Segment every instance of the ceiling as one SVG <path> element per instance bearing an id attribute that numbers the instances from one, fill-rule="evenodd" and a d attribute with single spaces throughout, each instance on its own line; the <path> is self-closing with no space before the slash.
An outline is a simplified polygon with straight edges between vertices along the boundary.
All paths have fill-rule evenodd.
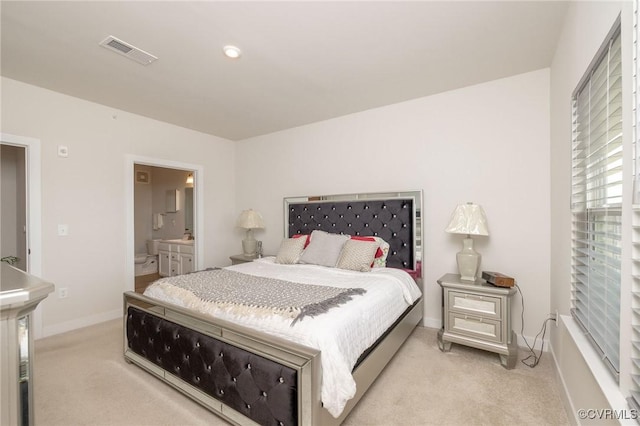
<path id="1" fill-rule="evenodd" d="M 224 2 L 202 1 L 1 1 L 1 74 L 6 77 L 228 139 L 239 140 L 538 69 L 550 66 L 567 7 L 566 1 L 408 1 L 292 1 Z M 110 35 L 159 57 L 146 67 L 98 45 Z M 244 54 L 234 61 L 222 55 L 223 45 L 236 44 Z"/>

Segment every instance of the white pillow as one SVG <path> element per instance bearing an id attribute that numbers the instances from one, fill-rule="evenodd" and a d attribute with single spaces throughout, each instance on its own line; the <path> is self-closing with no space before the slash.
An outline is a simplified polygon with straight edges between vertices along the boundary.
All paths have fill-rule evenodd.
<path id="1" fill-rule="evenodd" d="M 306 238 L 290 238 L 283 240 L 276 256 L 275 262 L 281 264 L 294 264 L 298 262 L 303 251 L 306 240 Z"/>
<path id="2" fill-rule="evenodd" d="M 379 246 L 378 241 L 364 241 L 351 239 L 344 244 L 344 246 L 337 264 L 338 268 L 357 271 L 366 272 L 371 270 L 371 266 Z"/>
<path id="3" fill-rule="evenodd" d="M 350 238 L 348 235 L 332 234 L 322 231 L 314 230 L 311 234 L 311 238 L 309 244 L 302 254 L 299 261 L 301 263 L 321 265 L 322 266 L 335 267 L 339 258 L 342 249 L 344 245 Z M 303 237 L 299 239 L 304 241 Z"/>

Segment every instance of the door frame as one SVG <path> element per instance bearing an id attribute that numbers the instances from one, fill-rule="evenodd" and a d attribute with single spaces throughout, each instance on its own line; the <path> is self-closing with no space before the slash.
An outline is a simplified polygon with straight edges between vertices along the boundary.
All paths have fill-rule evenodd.
<path id="1" fill-rule="evenodd" d="M 41 171 L 41 143 L 39 139 L 5 133 L 0 133 L 0 144 L 21 147 L 25 148 L 25 158 L 26 206 L 26 226 L 27 273 L 38 277 L 42 277 L 42 208 Z M 35 309 L 33 317 L 34 338 L 42 337 L 42 323 L 41 304 Z"/>
<path id="2" fill-rule="evenodd" d="M 124 291 L 133 291 L 135 287 L 135 268 L 134 264 L 135 252 L 135 222 L 134 217 L 135 203 L 134 196 L 135 174 L 134 169 L 136 164 L 150 166 L 167 168 L 188 171 L 193 173 L 194 181 L 194 208 L 193 208 L 195 231 L 193 235 L 195 252 L 194 261 L 194 270 L 198 270 L 199 266 L 204 264 L 204 244 L 203 240 L 204 232 L 204 166 L 196 164 L 185 163 L 172 160 L 134 155 L 126 155 L 125 164 L 125 230 L 126 234 L 125 267 L 125 276 Z"/>

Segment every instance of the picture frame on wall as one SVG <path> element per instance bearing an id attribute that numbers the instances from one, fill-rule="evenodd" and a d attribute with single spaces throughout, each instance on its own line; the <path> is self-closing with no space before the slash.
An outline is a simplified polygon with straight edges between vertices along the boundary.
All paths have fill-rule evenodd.
<path id="1" fill-rule="evenodd" d="M 150 175 L 148 171 L 136 171 L 135 174 L 135 182 L 138 183 L 145 184 L 149 184 L 150 182 Z"/>

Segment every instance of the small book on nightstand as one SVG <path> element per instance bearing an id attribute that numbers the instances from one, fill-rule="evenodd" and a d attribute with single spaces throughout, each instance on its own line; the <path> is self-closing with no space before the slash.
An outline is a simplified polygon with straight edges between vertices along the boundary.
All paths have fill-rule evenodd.
<path id="1" fill-rule="evenodd" d="M 496 286 L 503 287 L 513 287 L 515 284 L 515 279 L 501 273 L 488 271 L 482 271 L 482 278 L 491 284 Z"/>

